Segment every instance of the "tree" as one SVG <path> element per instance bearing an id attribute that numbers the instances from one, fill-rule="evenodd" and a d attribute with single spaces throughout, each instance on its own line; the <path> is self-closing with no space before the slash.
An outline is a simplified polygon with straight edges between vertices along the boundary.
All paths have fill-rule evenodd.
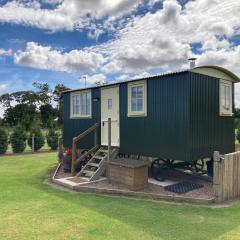
<path id="1" fill-rule="evenodd" d="M 27 135 L 24 129 L 21 125 L 17 125 L 13 130 L 13 132 L 10 137 L 10 142 L 14 153 L 21 153 L 25 150 L 26 146 Z"/>
<path id="2" fill-rule="evenodd" d="M 8 146 L 8 135 L 4 129 L 0 128 L 0 154 L 5 154 L 7 150 Z"/>
<path id="3" fill-rule="evenodd" d="M 56 102 L 58 102 L 62 94 L 62 92 L 66 91 L 71 90 L 71 89 L 67 87 L 63 84 L 57 84 L 54 89 L 53 94 L 53 100 Z"/>
<path id="4" fill-rule="evenodd" d="M 236 138 L 239 143 L 240 143 L 240 125 L 237 126 Z"/>
<path id="5" fill-rule="evenodd" d="M 236 108 L 234 113 L 234 117 L 237 118 L 239 118 L 240 120 L 240 109 L 238 108 Z"/>
<path id="6" fill-rule="evenodd" d="M 33 85 L 37 90 L 36 94 L 38 95 L 39 101 L 40 102 L 43 104 L 50 104 L 52 99 L 52 94 L 50 89 L 49 84 L 45 83 L 42 83 L 34 82 Z"/>
<path id="7" fill-rule="evenodd" d="M 46 137 L 47 139 L 48 146 L 50 146 L 51 150 L 56 150 L 58 147 L 58 143 L 59 135 L 57 131 L 56 132 L 56 127 L 54 123 L 55 122 L 51 122 L 50 124 L 49 122 L 49 131 Z"/>
<path id="8" fill-rule="evenodd" d="M 70 90 L 71 89 L 62 84 L 59 84 L 55 86 L 53 93 L 53 98 L 54 100 L 57 104 L 57 108 L 58 112 L 57 110 L 58 125 L 62 125 L 63 123 L 63 99 L 61 98 L 63 90 L 64 91 Z"/>
<path id="9" fill-rule="evenodd" d="M 11 94 L 11 95 L 14 100 L 15 101 L 20 104 L 25 104 L 37 106 L 40 101 L 40 99 L 38 95 L 38 94 L 33 91 L 18 91 L 20 92 L 15 92 Z"/>
<path id="10" fill-rule="evenodd" d="M 4 124 L 4 122 L 2 118 L 0 116 L 0 126 L 3 126 Z"/>
<path id="11" fill-rule="evenodd" d="M 4 107 L 5 111 L 4 116 L 4 122 L 11 126 L 15 126 L 20 123 L 28 130 L 31 126 L 32 121 L 38 117 L 39 111 L 41 114 L 42 125 L 45 127 L 47 122 L 53 119 L 58 118 L 58 124 L 61 125 L 63 121 L 63 105 L 62 101 L 61 96 L 62 91 L 70 90 L 62 84 L 56 85 L 53 91 L 52 91 L 47 83 L 40 83 L 34 82 L 33 85 L 36 89 L 33 91 L 20 91 L 14 92 L 10 94 L 4 94 L 0 96 L 0 104 Z M 51 106 L 57 106 L 55 108 Z"/>
<path id="12" fill-rule="evenodd" d="M 19 124 L 20 124 L 27 130 L 29 130 L 33 122 L 33 120 L 37 118 L 37 113 L 36 108 L 34 105 L 22 104 L 18 104 L 13 107 L 7 109 L 4 114 L 4 118 L 5 122 L 9 124 L 11 126 L 15 126 Z"/>
<path id="13" fill-rule="evenodd" d="M 0 96 L 0 102 L 3 106 L 5 108 L 10 108 L 11 106 L 12 101 L 14 100 L 11 94 L 4 94 Z"/>
<path id="14" fill-rule="evenodd" d="M 40 128 L 38 124 L 35 124 L 37 125 L 33 126 L 30 132 L 30 134 L 28 138 L 28 144 L 31 148 L 32 150 L 33 148 L 32 144 L 33 142 L 32 140 L 34 136 L 34 152 L 38 151 L 39 150 L 44 146 L 45 142 L 45 140 Z"/>
<path id="15" fill-rule="evenodd" d="M 40 106 L 40 116 L 42 124 L 43 127 L 47 127 L 48 123 L 52 121 L 57 117 L 57 113 L 56 109 L 51 106 L 53 105 L 47 104 Z"/>

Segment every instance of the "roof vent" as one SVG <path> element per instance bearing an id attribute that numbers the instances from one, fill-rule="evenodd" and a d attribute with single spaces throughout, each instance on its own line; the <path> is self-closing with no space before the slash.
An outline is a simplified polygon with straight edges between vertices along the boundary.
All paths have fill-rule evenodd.
<path id="1" fill-rule="evenodd" d="M 188 59 L 190 63 L 190 69 L 191 69 L 195 68 L 196 64 L 196 59 L 198 59 L 193 57 Z"/>

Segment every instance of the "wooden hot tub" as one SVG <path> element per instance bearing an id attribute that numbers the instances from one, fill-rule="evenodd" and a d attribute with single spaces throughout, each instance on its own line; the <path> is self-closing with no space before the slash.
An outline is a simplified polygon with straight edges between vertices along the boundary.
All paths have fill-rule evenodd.
<path id="1" fill-rule="evenodd" d="M 113 160 L 108 163 L 108 178 L 111 183 L 116 184 L 120 184 L 125 185 L 128 189 L 133 190 L 138 190 L 144 188 L 148 185 L 148 165 L 146 162 L 138 160 L 128 159 L 123 158 L 125 159 L 118 158 Z"/>

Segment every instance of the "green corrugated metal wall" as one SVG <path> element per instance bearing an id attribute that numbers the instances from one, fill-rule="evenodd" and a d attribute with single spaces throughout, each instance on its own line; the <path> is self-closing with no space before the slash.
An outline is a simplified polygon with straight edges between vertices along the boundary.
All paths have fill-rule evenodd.
<path id="1" fill-rule="evenodd" d="M 147 117 L 127 117 L 127 84 L 122 84 L 120 92 L 121 111 L 120 120 L 120 137 L 121 151 L 125 153 L 140 154 L 148 156 L 159 156 L 177 159 L 186 159 L 187 153 L 188 129 L 188 117 L 189 119 L 188 104 L 187 83 L 188 73 L 183 73 L 170 76 L 166 76 L 159 78 L 147 80 Z"/>
<path id="2" fill-rule="evenodd" d="M 70 119 L 70 93 L 66 93 L 63 95 L 64 107 L 64 124 L 63 131 L 64 147 L 70 148 L 72 145 L 72 138 L 79 135 L 81 133 L 90 127 L 97 122 L 101 123 L 100 122 L 101 113 L 100 110 L 100 100 L 98 101 L 92 101 L 92 118 L 90 119 Z M 93 144 L 93 134 L 92 134 L 82 139 L 84 140 L 80 142 L 79 147 L 82 149 L 86 148 L 90 148 Z M 96 89 L 92 89 L 92 99 L 96 98 L 100 99 L 100 89 L 98 88 L 94 88 Z M 100 129 L 98 129 L 98 138 L 100 144 Z"/>
<path id="3" fill-rule="evenodd" d="M 215 149 L 224 153 L 234 151 L 234 130 L 233 117 L 219 117 L 219 80 L 215 78 L 195 73 L 185 72 L 176 74 L 148 79 L 147 82 L 147 117 L 127 117 L 127 83 L 120 84 L 120 152 L 128 154 L 139 154 L 149 156 L 163 157 L 186 161 L 193 161 L 199 158 L 204 157 L 211 156 Z M 71 147 L 72 137 L 76 136 L 97 122 L 101 121 L 100 101 L 92 101 L 92 119 L 69 119 L 70 111 L 70 93 L 64 93 L 64 143 L 65 147 Z M 84 140 L 81 144 L 81 148 L 87 148 L 92 147 L 92 136 Z M 92 88 L 92 98 L 100 98 L 100 88 Z M 100 130 L 99 132 L 99 142 L 100 140 Z"/>
<path id="4" fill-rule="evenodd" d="M 191 152 L 190 159 L 197 159 L 201 157 L 210 156 L 216 150 L 222 153 L 227 153 L 235 151 L 234 130 L 234 118 L 229 116 L 224 117 L 219 115 L 219 79 L 212 77 L 204 75 L 194 73 L 190 73 L 191 77 L 189 78 L 190 100 L 190 141 L 189 146 L 191 146 Z"/>

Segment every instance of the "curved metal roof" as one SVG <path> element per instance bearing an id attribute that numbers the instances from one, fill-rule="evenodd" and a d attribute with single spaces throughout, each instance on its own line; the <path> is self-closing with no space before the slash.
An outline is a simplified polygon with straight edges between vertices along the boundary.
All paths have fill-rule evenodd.
<path id="1" fill-rule="evenodd" d="M 200 71 L 201 69 L 203 70 L 207 68 L 219 71 L 227 75 L 236 82 L 240 82 L 240 78 L 232 72 L 224 68 L 218 66 L 210 65 L 204 65 L 202 66 L 196 67 L 192 69 L 182 70 L 180 71 L 163 73 L 158 75 L 145 77 L 141 78 L 127 80 L 125 81 L 115 82 L 103 85 L 97 86 L 93 86 L 85 88 L 70 90 L 65 91 L 61 92 L 64 93 L 78 91 L 86 89 L 98 88 L 110 86 L 124 83 L 129 82 L 137 81 L 142 80 L 147 80 L 155 78 L 169 76 L 177 74 L 180 74 L 193 71 L 193 73 L 195 69 L 197 73 L 198 68 Z M 204 75 L 208 75 L 207 71 Z M 204 72 L 201 73 L 204 74 Z"/>
<path id="2" fill-rule="evenodd" d="M 232 72 L 228 70 L 225 68 L 213 65 L 205 65 L 197 67 L 196 67 L 191 70 L 191 71 L 194 70 L 208 68 L 212 69 L 217 70 L 224 73 L 225 74 L 229 76 L 236 82 L 240 82 L 240 78 Z"/>

